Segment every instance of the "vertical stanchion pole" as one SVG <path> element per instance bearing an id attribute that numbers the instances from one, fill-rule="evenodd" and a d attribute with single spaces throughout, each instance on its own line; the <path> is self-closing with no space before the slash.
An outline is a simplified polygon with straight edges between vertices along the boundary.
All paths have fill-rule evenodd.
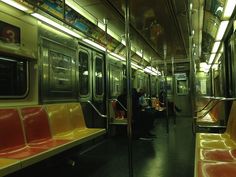
<path id="1" fill-rule="evenodd" d="M 176 117 L 175 102 L 175 90 L 173 86 L 176 85 L 174 83 L 175 79 L 174 74 L 174 57 L 171 57 L 172 67 L 172 87 L 173 91 L 172 89 L 173 93 L 173 109 L 172 107 L 174 114 L 174 124 L 176 124 Z"/>
<path id="2" fill-rule="evenodd" d="M 106 48 L 105 53 L 105 74 L 106 72 L 105 79 L 106 79 L 105 82 L 105 91 L 106 107 L 106 112 L 108 116 L 107 115 L 106 125 L 106 129 L 108 133 L 109 131 L 109 120 L 110 116 L 109 103 L 109 77 L 110 73 L 108 63 L 109 63 L 107 55 L 107 45 L 108 41 L 107 36 L 108 38 L 107 33 L 108 21 L 105 17 L 103 20 L 103 22 L 105 26 L 105 33 L 106 37 L 105 37 L 106 39 L 105 44 Z"/>
<path id="3" fill-rule="evenodd" d="M 195 83 L 194 85 L 195 79 L 194 80 L 195 76 L 195 66 L 194 61 L 192 56 L 193 56 L 192 46 L 193 42 L 194 30 L 192 30 L 190 31 L 189 42 L 189 52 L 190 68 L 190 91 L 191 107 L 191 112 L 192 110 L 191 114 L 193 118 L 194 116 L 195 100 Z M 192 14 L 193 6 L 192 2 L 190 2 L 189 7 L 189 19 L 190 29 L 193 29 L 191 28 L 192 22 Z"/>
<path id="4" fill-rule="evenodd" d="M 189 89 L 190 87 L 190 91 L 191 107 L 191 114 L 193 118 L 194 116 L 194 106 L 195 102 L 194 91 L 195 90 L 194 79 L 195 75 L 194 74 L 194 63 L 192 55 L 192 45 L 193 35 L 191 32 L 191 35 L 189 37 L 189 51 L 190 67 L 190 85 Z"/>
<path id="5" fill-rule="evenodd" d="M 133 177 L 133 165 L 132 158 L 133 160 L 132 153 L 132 90 L 131 83 L 132 85 L 131 74 L 131 57 L 130 46 L 131 48 L 130 41 L 130 0 L 125 0 L 125 32 L 126 50 L 126 72 L 127 90 L 127 115 L 128 123 L 127 127 L 128 141 L 128 154 L 129 172 L 129 177 Z"/>
<path id="6" fill-rule="evenodd" d="M 163 48 L 164 52 L 164 87 L 165 93 L 165 97 L 164 101 L 165 99 L 166 109 L 166 130 L 168 134 L 169 132 L 169 119 L 168 106 L 167 91 L 167 64 L 166 60 L 167 54 L 167 46 L 165 43 Z"/>

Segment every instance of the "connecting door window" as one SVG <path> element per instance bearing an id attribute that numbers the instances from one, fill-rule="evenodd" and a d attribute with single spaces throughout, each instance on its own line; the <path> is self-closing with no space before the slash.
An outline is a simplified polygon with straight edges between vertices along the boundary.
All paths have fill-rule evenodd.
<path id="1" fill-rule="evenodd" d="M 79 54 L 79 82 L 80 80 L 79 87 L 79 92 L 81 96 L 87 96 L 89 93 L 89 74 L 90 76 L 89 67 L 89 56 L 88 52 L 84 51 L 80 51 Z"/>
<path id="2" fill-rule="evenodd" d="M 103 95 L 104 85 L 104 75 L 103 77 L 104 70 L 103 63 L 103 59 L 99 57 L 96 57 L 95 60 L 95 79 L 94 77 L 95 81 L 95 95 L 97 96 L 101 96 Z"/>

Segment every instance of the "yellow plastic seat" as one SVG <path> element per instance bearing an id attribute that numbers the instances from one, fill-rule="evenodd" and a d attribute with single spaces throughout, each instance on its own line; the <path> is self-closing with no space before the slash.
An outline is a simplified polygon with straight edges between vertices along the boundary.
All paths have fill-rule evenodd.
<path id="1" fill-rule="evenodd" d="M 70 140 L 77 141 L 76 144 L 81 143 L 85 140 L 99 136 L 105 133 L 105 129 L 101 128 L 87 128 L 86 124 L 85 123 L 83 114 L 80 103 L 71 103 L 69 104 L 58 104 L 46 105 L 47 109 L 51 127 L 53 137 L 57 139 L 65 139 Z M 81 140 L 79 142 L 77 140 Z"/>
<path id="2" fill-rule="evenodd" d="M 10 173 L 12 173 L 16 171 L 21 169 L 21 167 L 20 160 L 13 159 L 1 158 L 0 159 L 0 177 L 4 176 Z"/>
<path id="3" fill-rule="evenodd" d="M 81 103 L 71 103 L 69 104 L 68 105 L 69 112 L 70 114 L 70 118 L 73 125 L 74 131 L 74 136 L 78 137 L 82 137 L 97 136 L 105 133 L 105 129 L 103 128 L 87 128 L 84 117 L 81 105 L 79 104 Z"/>
<path id="4" fill-rule="evenodd" d="M 46 107 L 48 114 L 50 124 L 52 135 L 54 138 L 59 139 L 66 139 L 71 140 L 75 139 L 74 137 L 73 128 L 72 124 L 71 124 L 69 116 L 69 112 L 66 104 L 54 104 L 50 105 L 46 105 Z"/>

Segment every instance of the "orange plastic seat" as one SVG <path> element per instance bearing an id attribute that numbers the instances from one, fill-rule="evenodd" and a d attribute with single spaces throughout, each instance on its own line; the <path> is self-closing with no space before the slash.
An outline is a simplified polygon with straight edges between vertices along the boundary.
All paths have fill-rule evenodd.
<path id="1" fill-rule="evenodd" d="M 122 119 L 126 118 L 125 111 L 121 110 L 118 110 L 117 107 L 117 103 L 118 105 L 117 101 L 112 101 L 111 105 L 112 103 L 112 107 L 114 111 L 115 115 L 115 119 Z"/>
<path id="2" fill-rule="evenodd" d="M 48 149 L 62 145 L 67 143 L 70 141 L 64 140 L 56 140 L 52 138 L 49 126 L 48 120 L 48 116 L 46 112 L 42 106 L 39 106 L 35 107 L 26 107 L 21 109 L 21 112 L 26 135 L 26 139 L 29 146 L 36 147 L 45 148 L 43 149 Z"/>
<path id="3" fill-rule="evenodd" d="M 231 108 L 229 116 L 227 125 L 225 133 L 222 134 L 218 133 L 201 133 L 197 136 L 199 136 L 199 140 L 203 139 L 208 140 L 220 140 L 230 138 L 230 135 L 234 136 L 233 135 L 233 131 L 232 133 L 233 127 L 236 127 L 236 119 L 234 117 L 236 114 L 236 101 L 234 101 Z"/>
<path id="4" fill-rule="evenodd" d="M 234 101 L 232 105 L 228 120 L 227 127 L 225 133 L 221 134 L 202 133 L 198 133 L 196 139 L 199 146 L 199 147 L 212 148 L 219 148 L 223 149 L 226 148 L 236 148 L 236 120 L 234 117 L 236 114 L 236 101 Z"/>
<path id="5" fill-rule="evenodd" d="M 205 162 L 203 161 L 199 163 L 198 172 L 198 177 L 235 177 L 236 173 L 236 163 L 234 162 Z"/>
<path id="6" fill-rule="evenodd" d="M 200 160 L 204 160 L 219 161 L 225 162 L 236 161 L 236 149 L 231 150 L 217 149 L 200 149 Z"/>
<path id="7" fill-rule="evenodd" d="M 26 145 L 23 130 L 21 123 L 21 122 L 17 109 L 0 109 L 0 138 L 1 142 L 0 151 L 0 157 L 2 158 L 19 159 L 23 159 L 28 157 L 33 156 L 44 151 L 44 149 L 36 148 L 32 148 Z"/>

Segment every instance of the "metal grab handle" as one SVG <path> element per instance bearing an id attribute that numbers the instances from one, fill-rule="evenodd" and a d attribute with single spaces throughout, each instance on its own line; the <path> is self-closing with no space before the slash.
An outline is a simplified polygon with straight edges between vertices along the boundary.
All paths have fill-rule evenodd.
<path id="1" fill-rule="evenodd" d="M 211 108 L 201 115 L 197 117 L 193 117 L 196 119 L 201 119 L 207 115 L 217 104 L 223 101 L 232 101 L 236 100 L 236 98 L 229 98 L 221 97 L 221 99 L 217 100 L 217 102 L 213 104 L 213 106 Z"/>
<path id="2" fill-rule="evenodd" d="M 88 103 L 89 103 L 97 113 L 100 117 L 107 118 L 107 115 L 105 115 L 101 113 L 100 112 L 89 99 L 87 102 Z"/>
<path id="3" fill-rule="evenodd" d="M 127 111 L 127 109 L 119 100 L 115 99 L 110 99 L 110 101 L 114 101 L 118 102 L 121 107 L 126 111 Z"/>

